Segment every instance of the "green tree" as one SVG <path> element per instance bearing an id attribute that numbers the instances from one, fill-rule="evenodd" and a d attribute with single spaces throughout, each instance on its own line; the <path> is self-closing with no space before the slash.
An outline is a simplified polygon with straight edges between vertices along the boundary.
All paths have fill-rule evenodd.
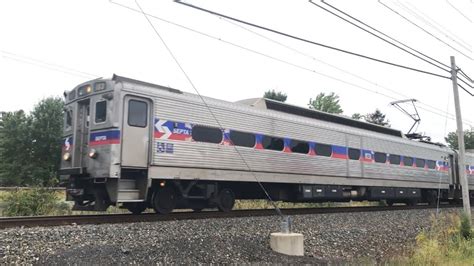
<path id="1" fill-rule="evenodd" d="M 308 105 L 310 109 L 313 109 L 329 113 L 340 114 L 343 112 L 343 111 L 339 103 L 339 96 L 337 95 L 333 92 L 331 92 L 328 96 L 324 93 L 319 93 L 313 101 L 312 97 Z"/>
<path id="2" fill-rule="evenodd" d="M 351 116 L 351 118 L 356 120 L 360 120 L 365 117 L 359 113 L 355 113 Z"/>
<path id="3" fill-rule="evenodd" d="M 383 126 L 390 127 L 389 121 L 390 120 L 386 119 L 386 115 L 382 113 L 379 109 L 376 109 L 374 113 L 370 113 L 368 114 L 364 117 L 366 121 L 367 122 Z"/>
<path id="4" fill-rule="evenodd" d="M 22 184 L 23 180 L 28 180 L 31 176 L 31 169 L 30 165 L 31 153 L 31 145 L 30 128 L 31 122 L 29 117 L 25 114 L 23 110 L 12 112 L 5 112 L 2 117 L 2 124 L 0 130 L 0 178 L 2 185 L 12 185 L 17 186 Z"/>
<path id="5" fill-rule="evenodd" d="M 464 135 L 465 149 L 474 149 L 474 128 L 469 129 L 471 130 L 466 130 L 464 131 Z M 458 141 L 458 136 L 457 132 L 450 132 L 445 139 L 445 140 L 448 144 L 450 148 L 454 149 L 458 149 L 459 148 Z"/>
<path id="6" fill-rule="evenodd" d="M 266 98 L 282 102 L 285 102 L 287 99 L 287 94 L 278 91 L 278 92 L 272 89 L 265 92 L 263 97 Z"/>
<path id="7" fill-rule="evenodd" d="M 32 183 L 45 185 L 53 185 L 56 179 L 61 157 L 61 143 L 63 124 L 63 113 L 64 103 L 61 97 L 50 97 L 39 102 L 34 108 L 30 115 L 31 119 L 32 156 L 31 164 L 34 166 L 34 170 L 33 174 L 35 179 Z M 49 156 L 44 156 L 46 154 Z"/>
<path id="8" fill-rule="evenodd" d="M 16 186 L 23 185 L 27 186 L 36 185 L 52 185 L 56 178 L 60 160 L 63 108 L 63 102 L 61 98 L 48 98 L 39 102 L 34 108 L 30 115 L 26 115 L 22 110 L 14 112 L 8 112 L 4 113 L 0 122 L 0 180 L 3 185 L 11 185 Z"/>

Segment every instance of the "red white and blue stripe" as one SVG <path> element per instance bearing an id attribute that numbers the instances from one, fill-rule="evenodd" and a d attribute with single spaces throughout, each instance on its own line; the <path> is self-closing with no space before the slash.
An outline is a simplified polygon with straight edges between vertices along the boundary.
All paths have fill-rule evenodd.
<path id="1" fill-rule="evenodd" d="M 115 144 L 119 144 L 120 142 L 120 130 L 109 130 L 107 131 L 93 132 L 90 134 L 89 145 L 91 146 L 106 145 Z"/>

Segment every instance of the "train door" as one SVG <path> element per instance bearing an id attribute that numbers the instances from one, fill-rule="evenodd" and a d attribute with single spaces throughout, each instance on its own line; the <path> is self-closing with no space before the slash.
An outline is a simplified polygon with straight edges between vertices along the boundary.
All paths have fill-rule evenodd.
<path id="1" fill-rule="evenodd" d="M 132 96 L 126 96 L 124 100 L 124 109 L 122 133 L 122 167 L 135 167 L 144 168 L 148 166 L 149 158 L 149 145 L 152 125 L 151 112 L 152 108 L 150 100 Z"/>
<path id="2" fill-rule="evenodd" d="M 347 176 L 354 177 L 362 177 L 363 175 L 363 164 L 361 163 L 360 156 L 362 156 L 362 151 L 361 153 L 362 145 L 362 139 L 361 137 L 356 135 L 346 134 L 346 145 L 348 148 L 347 155 L 348 153 L 347 168 Z M 357 150 L 358 152 L 359 157 L 357 157 Z"/>
<path id="3" fill-rule="evenodd" d="M 74 137 L 75 141 L 73 157 L 73 167 L 81 168 L 82 169 L 87 167 L 88 157 L 87 158 L 88 150 L 89 138 L 90 116 L 90 101 L 91 100 L 88 99 L 78 102 L 77 111 L 77 116 L 75 126 L 75 135 Z"/>

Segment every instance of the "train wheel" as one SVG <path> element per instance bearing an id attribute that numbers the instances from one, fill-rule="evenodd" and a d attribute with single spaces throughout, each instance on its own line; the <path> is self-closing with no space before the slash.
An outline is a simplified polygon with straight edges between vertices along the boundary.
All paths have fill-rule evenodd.
<path id="1" fill-rule="evenodd" d="M 163 214 L 167 214 L 171 212 L 175 207 L 177 202 L 177 195 L 175 191 L 172 187 L 166 187 L 159 189 L 154 192 L 152 203 L 154 209 L 156 213 Z"/>
<path id="2" fill-rule="evenodd" d="M 231 189 L 225 188 L 221 190 L 218 195 L 217 204 L 218 209 L 223 212 L 230 212 L 232 209 L 234 205 L 235 201 L 235 196 Z"/>
<path id="3" fill-rule="evenodd" d="M 146 203 L 142 202 L 139 203 L 135 203 L 127 204 L 124 206 L 132 213 L 136 215 L 140 214 L 147 209 Z"/>

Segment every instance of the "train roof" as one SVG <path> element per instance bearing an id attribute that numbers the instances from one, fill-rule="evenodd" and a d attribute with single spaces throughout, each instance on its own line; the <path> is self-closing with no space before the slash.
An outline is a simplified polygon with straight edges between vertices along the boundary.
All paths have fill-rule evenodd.
<path id="1" fill-rule="evenodd" d="M 403 133 L 398 130 L 369 123 L 353 119 L 347 117 L 301 107 L 284 103 L 266 98 L 254 98 L 238 101 L 237 103 L 245 104 L 252 106 L 256 108 L 263 109 L 272 110 L 281 112 L 315 119 L 334 123 L 338 124 L 367 130 L 397 137 L 403 138 Z"/>

